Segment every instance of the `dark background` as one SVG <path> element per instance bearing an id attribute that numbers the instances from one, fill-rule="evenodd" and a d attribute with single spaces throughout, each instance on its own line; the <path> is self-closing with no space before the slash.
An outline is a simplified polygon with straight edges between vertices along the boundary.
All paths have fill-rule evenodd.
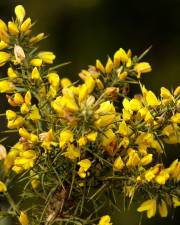
<path id="1" fill-rule="evenodd" d="M 48 39 L 41 45 L 43 50 L 47 50 L 54 51 L 57 56 L 56 63 L 71 61 L 72 63 L 60 71 L 60 77 L 68 76 L 73 80 L 77 80 L 79 71 L 91 64 L 95 64 L 95 59 L 100 58 L 105 63 L 108 55 L 112 56 L 115 51 L 121 47 L 126 50 L 130 48 L 134 54 L 140 54 L 152 44 L 152 49 L 145 59 L 151 63 L 153 70 L 150 74 L 144 75 L 144 81 L 148 89 L 151 89 L 159 95 L 159 89 L 162 85 L 168 88 L 174 88 L 180 84 L 179 80 L 180 70 L 180 0 L 158 0 L 154 1 L 142 0 L 86 0 L 28 0 L 0 0 L 0 18 L 7 22 L 13 15 L 14 7 L 18 4 L 22 4 L 26 7 L 27 15 L 37 22 L 35 29 L 36 33 L 43 32 L 49 34 Z M 138 225 L 139 218 L 134 208 L 131 212 L 122 213 L 122 215 L 116 214 L 115 218 L 117 222 L 113 225 L 123 225 L 127 224 Z M 179 225 L 180 216 L 178 215 L 180 211 L 176 210 L 174 221 L 170 217 L 167 219 L 159 219 L 158 217 L 152 220 L 143 220 L 142 224 L 146 225 L 153 224 L 166 224 Z M 178 148 L 172 148 L 167 151 L 178 151 Z M 169 153 L 170 159 L 173 154 Z M 177 152 L 176 157 L 180 155 Z"/>

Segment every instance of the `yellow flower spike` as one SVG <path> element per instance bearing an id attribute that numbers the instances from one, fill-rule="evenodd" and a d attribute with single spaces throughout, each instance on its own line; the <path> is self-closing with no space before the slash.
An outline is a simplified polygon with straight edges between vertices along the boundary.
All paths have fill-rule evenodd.
<path id="1" fill-rule="evenodd" d="M 32 66 L 39 67 L 42 65 L 42 59 L 36 58 L 35 58 L 31 60 L 30 63 Z"/>
<path id="2" fill-rule="evenodd" d="M 134 69 L 137 74 L 137 78 L 140 78 L 142 73 L 146 73 L 151 72 L 152 69 L 151 68 L 150 64 L 146 62 L 139 62 L 141 63 L 137 63 L 134 67 Z"/>
<path id="3" fill-rule="evenodd" d="M 26 57 L 23 49 L 21 46 L 15 44 L 14 48 L 15 62 L 15 63 L 20 64 L 25 58 Z"/>
<path id="4" fill-rule="evenodd" d="M 26 105 L 31 105 L 31 97 L 32 99 L 31 92 L 29 91 L 27 91 L 25 95 L 24 100 Z"/>
<path id="5" fill-rule="evenodd" d="M 16 112 L 15 112 L 11 110 L 6 110 L 6 116 L 7 120 L 12 120 L 16 119 L 17 115 Z"/>
<path id="6" fill-rule="evenodd" d="M 140 163 L 141 163 L 142 166 L 145 166 L 151 163 L 153 158 L 153 155 L 152 154 L 148 154 L 142 158 L 141 159 Z"/>
<path id="7" fill-rule="evenodd" d="M 0 192 L 6 192 L 7 190 L 7 188 L 5 184 L 1 181 L 0 182 Z"/>
<path id="8" fill-rule="evenodd" d="M 161 170 L 161 171 L 155 178 L 156 183 L 161 184 L 159 185 L 164 185 L 169 178 L 170 177 L 168 171 L 165 169 Z"/>
<path id="9" fill-rule="evenodd" d="M 35 36 L 30 39 L 30 43 L 34 43 L 33 44 L 38 42 L 46 38 L 44 33 L 41 33 Z"/>
<path id="10" fill-rule="evenodd" d="M 7 155 L 7 152 L 5 147 L 1 144 L 0 145 L 0 161 L 5 159 Z"/>
<path id="11" fill-rule="evenodd" d="M 147 217 L 150 218 L 154 216 L 155 216 L 156 212 L 156 199 L 150 199 L 145 201 L 139 206 L 141 207 L 138 207 L 137 211 L 140 212 L 147 211 Z"/>
<path id="12" fill-rule="evenodd" d="M 41 77 L 39 71 L 37 67 L 33 67 L 35 68 L 33 69 L 31 74 L 31 78 L 35 80 L 41 80 Z"/>
<path id="13" fill-rule="evenodd" d="M 100 72 L 105 73 L 105 69 L 101 62 L 99 62 L 101 61 L 97 59 L 96 62 L 96 67 Z"/>
<path id="14" fill-rule="evenodd" d="M 164 200 L 161 200 L 161 202 L 158 206 L 160 216 L 163 217 L 167 217 L 168 213 L 168 211 L 166 203 Z"/>
<path id="15" fill-rule="evenodd" d="M 113 170 L 116 171 L 121 171 L 124 167 L 125 165 L 121 157 L 119 155 L 115 160 L 113 166 Z"/>
<path id="16" fill-rule="evenodd" d="M 22 105 L 24 102 L 24 100 L 21 94 L 19 93 L 15 93 L 14 97 L 13 98 L 14 103 L 17 105 Z"/>
<path id="17" fill-rule="evenodd" d="M 72 144 L 68 146 L 67 150 L 64 154 L 65 157 L 71 160 L 74 160 L 80 157 L 80 150 L 77 148 Z"/>
<path id="18" fill-rule="evenodd" d="M 110 216 L 109 215 L 105 215 L 101 217 L 99 222 L 98 225 L 112 225 Z"/>
<path id="19" fill-rule="evenodd" d="M 9 67 L 7 73 L 7 74 L 10 79 L 13 78 L 11 79 L 16 78 L 19 77 L 17 75 L 12 68 L 13 67 Z"/>
<path id="20" fill-rule="evenodd" d="M 72 131 L 70 130 L 62 130 L 60 134 L 59 140 L 59 144 L 60 148 L 63 148 L 68 144 L 72 143 L 74 141 L 74 137 L 72 136 L 74 136 Z"/>
<path id="21" fill-rule="evenodd" d="M 23 103 L 20 109 L 21 113 L 23 114 L 27 114 L 30 110 L 27 104 L 25 103 Z"/>
<path id="22" fill-rule="evenodd" d="M 10 54 L 6 52 L 0 51 L 0 67 L 4 66 L 6 62 L 10 59 Z"/>
<path id="23" fill-rule="evenodd" d="M 56 89 L 58 89 L 60 83 L 60 79 L 58 74 L 56 73 L 50 73 L 47 75 L 49 83 Z"/>
<path id="24" fill-rule="evenodd" d="M 179 94 L 180 96 L 180 86 L 178 86 L 175 90 L 173 94 L 174 94 L 174 95 L 176 98 Z"/>
<path id="25" fill-rule="evenodd" d="M 153 108 L 155 108 L 159 106 L 160 104 L 160 102 L 158 100 L 156 96 L 152 91 L 148 91 L 145 97 L 146 101 L 149 107 L 150 106 Z"/>
<path id="26" fill-rule="evenodd" d="M 27 31 L 28 32 L 30 30 L 32 26 L 31 22 L 31 18 L 27 18 L 22 24 L 20 28 L 20 31 L 24 33 L 25 35 Z"/>
<path id="27" fill-rule="evenodd" d="M 98 133 L 96 132 L 92 132 L 88 134 L 87 133 L 86 137 L 88 140 L 93 142 L 96 141 Z"/>
<path id="28" fill-rule="evenodd" d="M 25 10 L 23 6 L 21 5 L 17 5 L 15 8 L 15 14 L 17 18 L 17 20 L 21 23 L 22 22 L 24 18 L 26 13 L 25 14 Z"/>
<path id="29" fill-rule="evenodd" d="M 8 44 L 1 40 L 0 43 L 0 50 L 2 50 L 8 46 Z"/>
<path id="30" fill-rule="evenodd" d="M 175 208 L 180 206 L 180 199 L 178 198 L 179 197 L 174 195 L 172 198 L 173 207 Z"/>
<path id="31" fill-rule="evenodd" d="M 36 122 L 37 121 L 41 119 L 41 114 L 40 116 L 39 110 L 36 105 L 33 105 L 30 110 L 29 116 L 29 120 L 30 118 L 31 120 Z"/>
<path id="32" fill-rule="evenodd" d="M 45 51 L 44 52 L 40 52 L 38 55 L 39 58 L 42 59 L 43 62 L 48 64 L 52 64 L 54 60 L 56 57 L 53 52 Z"/>
<path id="33" fill-rule="evenodd" d="M 19 218 L 19 221 L 21 225 L 29 225 L 29 220 L 27 214 L 21 211 Z"/>
<path id="34" fill-rule="evenodd" d="M 180 113 L 177 113 L 170 118 L 171 122 L 178 124 L 180 124 Z"/>
<path id="35" fill-rule="evenodd" d="M 22 126 L 24 122 L 24 118 L 20 116 L 16 116 L 18 117 L 14 120 L 12 120 L 8 121 L 7 127 L 10 129 L 17 129 L 15 128 L 19 129 L 21 126 L 22 128 Z"/>
<path id="36" fill-rule="evenodd" d="M 9 21 L 11 22 L 8 22 L 8 29 L 10 34 L 13 35 L 18 35 L 19 31 L 17 25 L 13 22 Z"/>
<path id="37" fill-rule="evenodd" d="M 68 87 L 72 85 L 72 83 L 68 78 L 65 78 L 61 79 L 61 84 L 62 88 Z"/>
<path id="38" fill-rule="evenodd" d="M 109 57 L 106 64 L 105 68 L 105 72 L 108 74 L 112 72 L 113 67 L 113 63 L 110 57 Z"/>

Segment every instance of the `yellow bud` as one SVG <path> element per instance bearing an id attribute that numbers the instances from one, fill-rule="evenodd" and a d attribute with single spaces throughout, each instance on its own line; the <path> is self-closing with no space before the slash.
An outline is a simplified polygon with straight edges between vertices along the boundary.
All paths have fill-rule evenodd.
<path id="1" fill-rule="evenodd" d="M 9 21 L 11 22 L 8 22 L 8 29 L 10 33 L 10 34 L 15 35 L 17 35 L 19 32 L 17 25 L 13 22 Z"/>
<path id="2" fill-rule="evenodd" d="M 125 71 L 123 72 L 118 74 L 119 79 L 121 80 L 125 80 L 128 74 L 127 71 Z"/>
<path id="3" fill-rule="evenodd" d="M 38 36 L 33 37 L 30 39 L 30 43 L 34 43 L 33 44 L 38 42 L 44 39 L 45 38 L 44 33 L 41 33 L 37 35 Z"/>
<path id="4" fill-rule="evenodd" d="M 159 106 L 160 103 L 155 95 L 152 91 L 148 91 L 145 97 L 146 99 L 147 104 L 153 108 L 157 108 L 155 107 Z"/>
<path id="5" fill-rule="evenodd" d="M 32 92 L 28 91 L 27 92 L 25 95 L 24 100 L 26 104 L 27 105 L 31 105 L 31 93 Z"/>
<path id="6" fill-rule="evenodd" d="M 113 68 L 113 63 L 110 57 L 109 57 L 106 64 L 105 71 L 107 74 L 111 73 Z"/>
<path id="7" fill-rule="evenodd" d="M 29 115 L 29 119 L 31 119 L 31 120 L 36 122 L 37 121 L 41 119 L 41 114 L 40 116 L 39 110 L 36 105 L 33 105 L 31 108 Z"/>
<path id="8" fill-rule="evenodd" d="M 42 65 L 42 59 L 35 58 L 31 60 L 30 63 L 32 66 L 39 67 Z"/>
<path id="9" fill-rule="evenodd" d="M 49 83 L 56 89 L 58 89 L 60 81 L 59 75 L 56 73 L 50 73 L 47 75 Z"/>
<path id="10" fill-rule="evenodd" d="M 2 20 L 0 18 L 0 30 L 2 30 L 7 31 L 7 27 L 6 23 Z"/>
<path id="11" fill-rule="evenodd" d="M 11 78 L 17 78 L 17 75 L 12 68 L 13 67 L 9 67 L 7 73 L 8 77 Z"/>
<path id="12" fill-rule="evenodd" d="M 39 58 L 42 59 L 43 62 L 48 64 L 52 64 L 54 60 L 56 57 L 53 53 L 54 52 L 45 51 L 44 52 L 40 52 L 38 55 Z"/>
<path id="13" fill-rule="evenodd" d="M 175 208 L 180 206 L 180 200 L 177 196 L 173 196 L 172 199 L 174 209 Z"/>
<path id="14" fill-rule="evenodd" d="M 79 102 L 80 103 L 84 101 L 88 95 L 88 89 L 86 85 L 87 84 L 84 84 L 80 86 L 79 89 L 79 100 L 78 98 Z"/>
<path id="15" fill-rule="evenodd" d="M 152 154 L 148 154 L 142 158 L 141 159 L 140 163 L 142 163 L 140 164 L 144 166 L 147 165 L 152 162 L 153 156 Z"/>
<path id="16" fill-rule="evenodd" d="M 15 7 L 15 14 L 17 18 L 17 20 L 21 23 L 23 20 L 25 16 L 25 10 L 23 6 L 21 5 L 19 5 Z"/>
<path id="17" fill-rule="evenodd" d="M 163 99 L 172 99 L 173 97 L 169 90 L 164 87 L 161 87 L 161 94 L 160 94 Z"/>
<path id="18" fill-rule="evenodd" d="M 155 177 L 155 181 L 159 184 L 162 185 L 164 185 L 169 178 L 169 174 L 168 171 L 166 171 L 165 169 L 163 170 Z"/>
<path id="19" fill-rule="evenodd" d="M 0 51 L 0 67 L 5 65 L 5 64 L 10 58 L 10 54 L 6 52 Z"/>
<path id="20" fill-rule="evenodd" d="M 177 113 L 170 118 L 171 122 L 179 124 L 180 122 L 180 113 Z"/>
<path id="21" fill-rule="evenodd" d="M 22 24 L 20 28 L 20 31 L 24 33 L 25 34 L 30 30 L 32 26 L 31 22 L 31 18 L 27 18 Z"/>
<path id="22" fill-rule="evenodd" d="M 19 221 L 21 224 L 22 225 L 29 225 L 29 221 L 27 216 L 28 215 L 23 212 L 21 212 L 19 217 Z"/>
<path id="23" fill-rule="evenodd" d="M 20 136 L 28 140 L 29 140 L 31 136 L 29 132 L 24 128 L 20 128 L 19 131 Z"/>
<path id="24" fill-rule="evenodd" d="M 86 135 L 86 136 L 88 140 L 94 142 L 96 140 L 97 136 L 97 132 L 92 132 Z"/>
<path id="25" fill-rule="evenodd" d="M 115 160 L 113 165 L 113 169 L 116 171 L 121 171 L 124 167 L 124 163 L 121 157 L 119 155 Z"/>
<path id="26" fill-rule="evenodd" d="M 15 87 L 13 83 L 7 80 L 2 80 L 4 81 L 0 81 L 0 93 L 7 93 L 11 92 L 15 90 Z"/>
<path id="27" fill-rule="evenodd" d="M 23 114 L 27 114 L 29 111 L 30 110 L 26 103 L 23 103 L 20 109 L 21 113 Z"/>
<path id="28" fill-rule="evenodd" d="M 8 46 L 8 44 L 1 40 L 0 43 L 0 50 L 2 50 Z"/>
<path id="29" fill-rule="evenodd" d="M 161 217 L 167 217 L 168 213 L 166 202 L 163 200 L 161 200 L 161 202 L 158 207 L 159 208 L 159 212 Z"/>
<path id="30" fill-rule="evenodd" d="M 154 216 L 155 216 L 156 212 L 156 200 L 154 199 L 149 199 L 151 200 L 147 200 L 143 202 L 140 206 L 141 207 L 138 207 L 137 211 L 140 212 L 147 211 L 147 217 L 150 218 Z"/>
<path id="31" fill-rule="evenodd" d="M 5 184 L 1 181 L 0 182 L 0 192 L 6 192 L 7 190 L 7 188 Z"/>
<path id="32" fill-rule="evenodd" d="M 99 61 L 101 60 L 96 60 L 96 67 L 100 72 L 105 73 L 105 69 L 101 62 Z"/>
<path id="33" fill-rule="evenodd" d="M 15 93 L 13 100 L 16 105 L 22 105 L 24 102 L 24 100 L 21 94 L 19 93 Z"/>
<path id="34" fill-rule="evenodd" d="M 1 144 L 0 145 L 0 160 L 4 160 L 6 158 L 7 154 L 6 148 Z"/>
<path id="35" fill-rule="evenodd" d="M 31 74 L 31 78 L 35 80 L 41 80 L 41 77 L 39 72 L 37 68 L 38 67 L 34 67 L 34 68 Z"/>
<path id="36" fill-rule="evenodd" d="M 96 84 L 97 88 L 101 90 L 104 89 L 104 86 L 101 80 L 100 79 L 96 79 Z"/>
<path id="37" fill-rule="evenodd" d="M 174 94 L 175 97 L 179 95 L 180 93 L 180 86 L 179 86 L 175 89 Z"/>

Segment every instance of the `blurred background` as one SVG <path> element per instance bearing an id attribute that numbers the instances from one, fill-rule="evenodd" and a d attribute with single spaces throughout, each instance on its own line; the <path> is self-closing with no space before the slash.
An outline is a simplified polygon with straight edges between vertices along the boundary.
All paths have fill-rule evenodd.
<path id="1" fill-rule="evenodd" d="M 61 69 L 60 76 L 69 76 L 73 81 L 77 80 L 79 71 L 91 64 L 95 64 L 96 57 L 100 59 L 105 63 L 108 55 L 112 56 L 115 51 L 121 47 L 127 50 L 131 47 L 133 54 L 139 55 L 152 44 L 152 49 L 145 59 L 151 63 L 153 70 L 150 74 L 144 75 L 146 86 L 154 91 L 158 94 L 161 86 L 172 88 L 180 84 L 180 22 L 180 0 L 145 0 L 128 1 L 116 0 L 31 0 L 27 1 L 19 0 L 0 0 L 0 17 L 7 22 L 12 17 L 15 5 L 22 4 L 25 6 L 27 13 L 37 23 L 35 27 L 35 32 L 39 33 L 44 32 L 50 36 L 41 45 L 42 50 L 47 50 L 54 51 L 57 56 L 56 63 L 71 61 L 71 64 Z M 139 214 L 138 216 L 134 207 L 132 210 L 121 214 L 114 212 L 114 225 L 126 225 L 124 224 L 138 225 L 139 221 Z M 180 217 L 180 211 L 176 210 L 174 214 L 175 218 L 173 221 L 171 216 L 166 219 L 160 219 L 157 217 L 152 220 L 142 220 L 143 225 L 157 224 L 162 225 L 168 224 L 179 225 Z M 173 157 L 179 157 L 178 146 L 169 148 L 167 152 L 167 163 L 171 161 Z M 0 224 L 5 225 L 5 221 Z"/>

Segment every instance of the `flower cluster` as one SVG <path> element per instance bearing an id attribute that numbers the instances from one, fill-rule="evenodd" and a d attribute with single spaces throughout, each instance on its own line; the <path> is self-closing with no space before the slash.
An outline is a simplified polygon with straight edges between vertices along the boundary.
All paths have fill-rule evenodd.
<path id="1" fill-rule="evenodd" d="M 10 207 L 6 211 L 7 215 L 17 218 L 21 225 L 36 224 L 55 224 L 59 221 L 63 224 L 89 224 L 112 225 L 110 215 L 105 215 L 100 218 L 96 214 L 105 207 L 105 201 L 101 199 L 108 195 L 108 200 L 115 206 L 114 190 L 130 202 L 140 193 L 143 193 L 143 202 L 137 210 L 139 212 L 147 211 L 147 217 L 151 218 L 155 215 L 158 207 L 160 216 L 165 218 L 168 214 L 168 209 L 180 206 L 179 186 L 180 176 L 180 162 L 177 158 L 167 167 L 163 162 L 166 144 L 180 144 L 180 85 L 173 92 L 162 86 L 158 98 L 152 91 L 147 89 L 140 81 L 142 75 L 151 71 L 150 63 L 141 61 L 147 50 L 140 56 L 132 56 L 131 50 L 126 51 L 121 48 L 115 52 L 113 58 L 108 57 L 107 61 L 104 66 L 100 60 L 96 59 L 96 65 L 83 70 L 79 73 L 80 81 L 73 83 L 67 78 L 61 78 L 58 71 L 63 64 L 53 66 L 55 56 L 53 52 L 48 51 L 38 52 L 37 44 L 47 36 L 43 33 L 33 36 L 32 29 L 34 25 L 29 18 L 25 19 L 26 13 L 23 5 L 17 5 L 15 9 L 16 18 L 6 24 L 3 20 L 0 20 L 0 67 L 4 66 L 7 70 L 7 75 L 0 79 L 0 93 L 5 93 L 10 107 L 2 116 L 6 116 L 9 132 L 17 132 L 17 142 L 8 148 L 8 153 L 4 146 L 0 145 L 0 164 L 2 172 L 0 184 L 0 191 L 6 198 Z M 15 187 L 17 182 L 21 184 L 21 192 L 15 201 L 10 194 Z M 129 97 L 129 88 L 134 85 L 139 85 L 139 93 L 133 97 Z M 33 206 L 28 206 L 29 199 L 32 199 Z"/>

